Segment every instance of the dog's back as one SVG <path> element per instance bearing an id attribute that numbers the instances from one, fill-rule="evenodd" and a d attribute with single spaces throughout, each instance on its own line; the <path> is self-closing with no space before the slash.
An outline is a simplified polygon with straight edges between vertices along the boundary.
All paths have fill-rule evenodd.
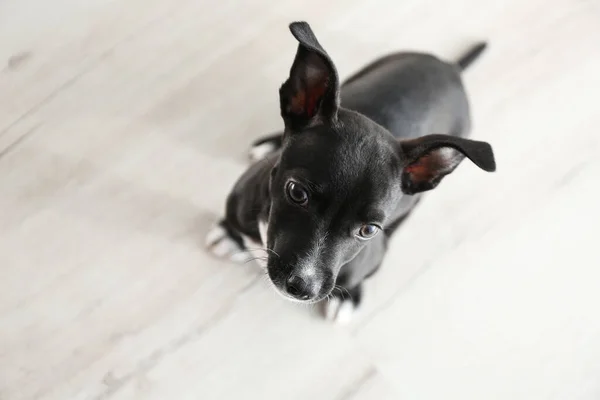
<path id="1" fill-rule="evenodd" d="M 342 87 L 341 94 L 341 106 L 356 111 L 370 118 L 390 131 L 395 137 L 408 139 L 434 133 L 440 133 L 461 136 L 467 135 L 470 125 L 470 116 L 467 98 L 460 76 L 460 70 L 456 65 L 445 62 L 431 55 L 416 53 L 399 53 L 376 61 L 348 79 Z"/>

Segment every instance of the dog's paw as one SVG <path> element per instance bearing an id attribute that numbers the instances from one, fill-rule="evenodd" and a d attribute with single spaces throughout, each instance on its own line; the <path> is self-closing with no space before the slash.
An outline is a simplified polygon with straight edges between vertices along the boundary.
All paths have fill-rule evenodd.
<path id="1" fill-rule="evenodd" d="M 351 322 L 357 310 L 357 306 L 351 299 L 347 298 L 344 299 L 340 297 L 335 296 L 325 301 L 324 304 L 324 310 L 323 310 L 325 319 L 340 325 L 345 325 Z"/>
<path id="2" fill-rule="evenodd" d="M 224 258 L 236 262 L 241 263 L 245 262 L 249 258 L 243 246 L 240 242 L 230 235 L 228 231 L 220 224 L 216 224 L 208 233 L 205 242 L 206 248 L 214 255 L 220 258 Z"/>
<path id="3" fill-rule="evenodd" d="M 266 141 L 255 145 L 250 148 L 248 156 L 251 162 L 255 162 L 263 159 L 268 155 L 278 149 L 277 143 L 270 141 Z"/>

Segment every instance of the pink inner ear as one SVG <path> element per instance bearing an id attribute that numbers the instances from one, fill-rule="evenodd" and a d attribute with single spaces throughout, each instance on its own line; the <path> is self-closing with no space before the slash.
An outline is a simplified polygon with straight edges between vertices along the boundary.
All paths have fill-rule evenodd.
<path id="1" fill-rule="evenodd" d="M 290 102 L 289 111 L 300 116 L 304 114 L 309 117 L 313 117 L 317 111 L 317 106 L 320 100 L 321 100 L 327 89 L 327 80 L 322 80 L 316 84 L 300 90 L 292 97 Z"/>
<path id="2" fill-rule="evenodd" d="M 420 158 L 415 162 L 405 167 L 405 172 L 411 175 L 411 179 L 416 182 L 431 181 L 437 174 L 437 172 L 441 169 L 438 158 L 432 154 L 428 154 Z"/>
<path id="3" fill-rule="evenodd" d="M 431 181 L 438 178 L 446 175 L 453 171 L 455 167 L 459 164 L 463 157 L 459 151 L 449 147 L 441 147 L 421 157 L 403 170 L 411 175 L 411 179 L 415 182 Z"/>
<path id="4" fill-rule="evenodd" d="M 306 104 L 306 113 L 309 117 L 313 117 L 316 113 L 316 107 L 318 103 L 324 95 L 327 88 L 327 80 L 323 80 L 316 85 L 315 84 L 312 88 L 308 88 L 308 94 Z"/>
<path id="5" fill-rule="evenodd" d="M 306 100 L 305 92 L 304 90 L 300 90 L 291 98 L 289 111 L 295 114 L 299 115 L 303 114 L 304 109 Z"/>

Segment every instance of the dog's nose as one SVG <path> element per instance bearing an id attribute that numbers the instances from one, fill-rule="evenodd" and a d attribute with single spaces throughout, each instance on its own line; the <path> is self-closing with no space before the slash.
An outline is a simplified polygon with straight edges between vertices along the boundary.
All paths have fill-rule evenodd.
<path id="1" fill-rule="evenodd" d="M 302 300 L 308 300 L 311 296 L 310 288 L 305 281 L 301 277 L 291 274 L 286 281 L 286 290 L 288 294 L 297 299 Z"/>

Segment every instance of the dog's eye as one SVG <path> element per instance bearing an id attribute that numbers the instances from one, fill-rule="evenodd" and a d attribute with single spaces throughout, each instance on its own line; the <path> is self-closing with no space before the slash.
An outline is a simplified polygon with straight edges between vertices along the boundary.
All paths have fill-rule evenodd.
<path id="1" fill-rule="evenodd" d="M 299 205 L 305 205 L 308 200 L 308 194 L 306 190 L 299 184 L 295 182 L 291 181 L 286 185 L 286 191 L 288 196 L 291 201 Z"/>
<path id="2" fill-rule="evenodd" d="M 364 224 L 366 225 L 362 225 L 358 232 L 359 237 L 363 239 L 369 239 L 373 237 L 379 232 L 379 228 L 375 225 L 371 224 Z"/>

